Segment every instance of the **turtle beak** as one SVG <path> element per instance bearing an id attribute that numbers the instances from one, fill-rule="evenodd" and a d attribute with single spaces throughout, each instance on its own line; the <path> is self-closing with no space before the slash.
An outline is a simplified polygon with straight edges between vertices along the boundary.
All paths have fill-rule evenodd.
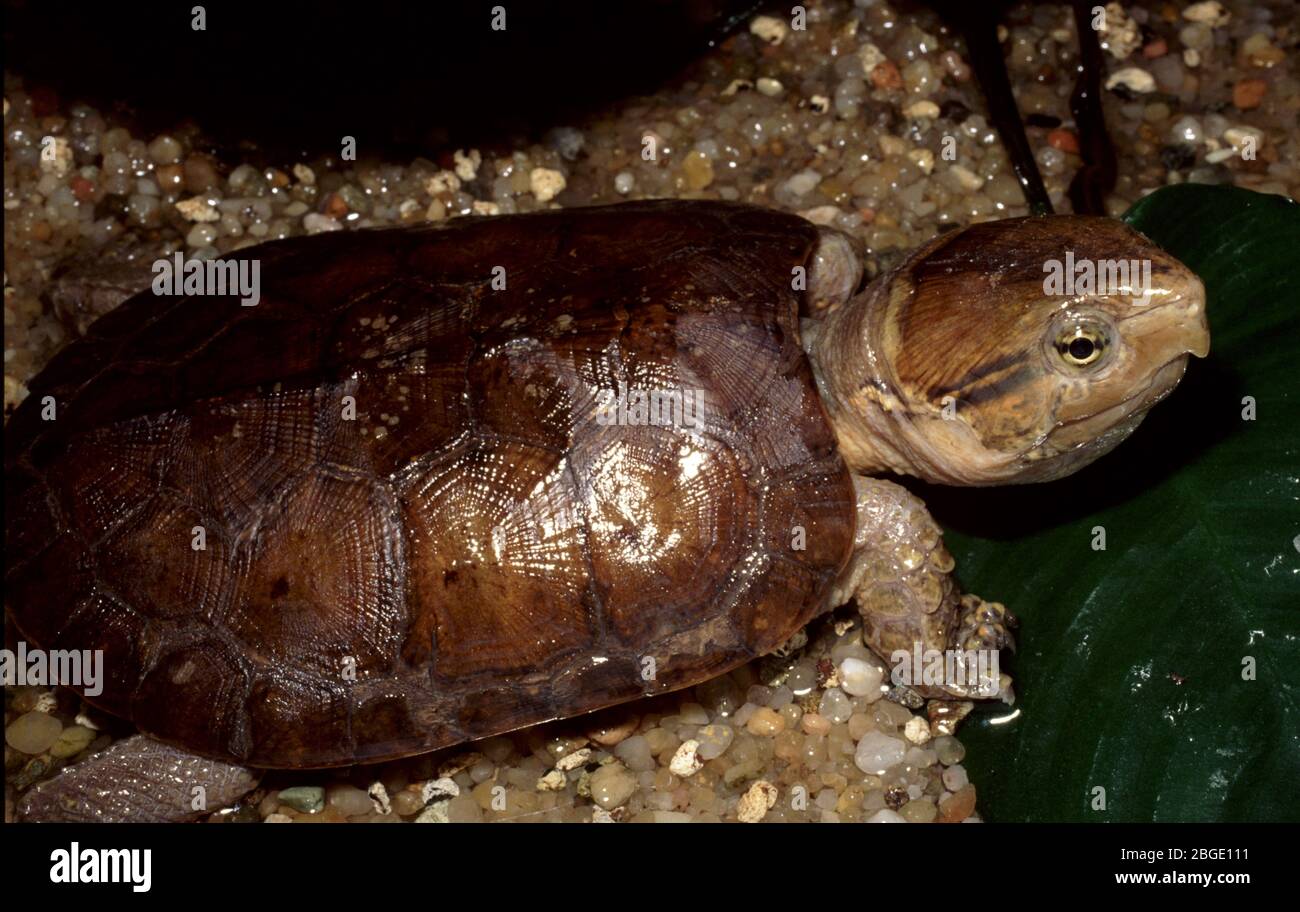
<path id="1" fill-rule="evenodd" d="M 1154 295 L 1151 309 L 1137 312 L 1122 322 L 1139 330 L 1131 336 L 1136 339 L 1141 358 L 1149 363 L 1165 364 L 1184 354 L 1206 357 L 1211 347 L 1204 286 L 1198 276 L 1178 263 L 1177 270 L 1171 270 L 1161 288 Z"/>

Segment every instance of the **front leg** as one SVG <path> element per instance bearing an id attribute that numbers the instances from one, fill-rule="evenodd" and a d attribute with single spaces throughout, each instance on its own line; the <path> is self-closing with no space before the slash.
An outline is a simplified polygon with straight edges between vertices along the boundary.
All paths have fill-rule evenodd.
<path id="1" fill-rule="evenodd" d="M 835 588 L 833 605 L 855 599 L 864 620 L 864 643 L 891 666 L 895 682 L 905 684 L 922 697 L 937 699 L 989 699 L 997 696 L 1011 703 L 1010 677 L 999 672 L 998 650 L 1015 647 L 1010 630 L 1016 619 L 1003 605 L 960 593 L 952 577 L 954 560 L 944 546 L 941 532 L 922 502 L 899 484 L 855 475 L 857 518 L 854 555 Z"/>

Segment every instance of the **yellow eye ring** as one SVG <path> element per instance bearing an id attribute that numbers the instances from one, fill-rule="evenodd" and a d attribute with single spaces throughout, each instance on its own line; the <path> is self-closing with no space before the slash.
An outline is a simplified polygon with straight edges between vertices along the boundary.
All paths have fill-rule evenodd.
<path id="1" fill-rule="evenodd" d="M 1092 327 L 1077 325 L 1062 332 L 1057 338 L 1055 346 L 1061 358 L 1072 366 L 1081 367 L 1090 366 L 1100 360 L 1106 349 L 1108 342 L 1105 334 Z"/>

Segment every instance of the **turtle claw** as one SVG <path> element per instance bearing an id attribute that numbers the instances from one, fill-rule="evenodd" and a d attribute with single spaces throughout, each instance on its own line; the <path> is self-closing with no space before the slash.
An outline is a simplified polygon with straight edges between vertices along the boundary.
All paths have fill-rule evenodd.
<path id="1" fill-rule="evenodd" d="M 954 635 L 955 643 L 964 650 L 994 650 L 1009 649 L 1013 654 L 1016 650 L 1015 640 L 1011 630 L 1018 625 L 1017 619 L 1003 604 L 996 602 L 987 602 L 974 595 L 966 594 L 961 596 L 961 608 L 962 612 L 957 630 Z"/>

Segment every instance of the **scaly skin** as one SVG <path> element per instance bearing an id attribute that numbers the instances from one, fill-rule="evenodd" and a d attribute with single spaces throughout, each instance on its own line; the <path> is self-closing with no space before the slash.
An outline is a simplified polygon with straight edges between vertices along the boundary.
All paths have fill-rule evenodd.
<path id="1" fill-rule="evenodd" d="M 116 742 L 97 754 L 70 767 L 52 779 L 35 786 L 20 797 L 17 810 L 21 818 L 46 822 L 122 822 L 149 823 L 190 821 L 227 806 L 256 787 L 261 774 L 243 767 L 201 757 L 140 734 Z M 195 808 L 197 789 L 202 788 L 202 807 Z"/>
<path id="2" fill-rule="evenodd" d="M 897 483 L 855 475 L 858 520 L 855 538 L 855 554 L 832 594 L 833 605 L 854 598 L 864 619 L 864 643 L 887 662 L 897 649 L 911 656 L 918 644 L 922 652 L 957 650 L 998 650 L 1015 645 L 1009 629 L 1016 621 L 1003 605 L 960 593 L 952 577 L 955 562 L 943 544 L 941 531 L 919 499 Z M 912 691 L 925 698 L 964 699 L 988 698 L 995 693 L 983 692 L 973 670 L 961 680 L 945 680 L 941 686 L 930 686 L 917 679 L 908 684 Z M 1010 677 L 1001 674 L 995 694 L 1011 703 Z"/>

